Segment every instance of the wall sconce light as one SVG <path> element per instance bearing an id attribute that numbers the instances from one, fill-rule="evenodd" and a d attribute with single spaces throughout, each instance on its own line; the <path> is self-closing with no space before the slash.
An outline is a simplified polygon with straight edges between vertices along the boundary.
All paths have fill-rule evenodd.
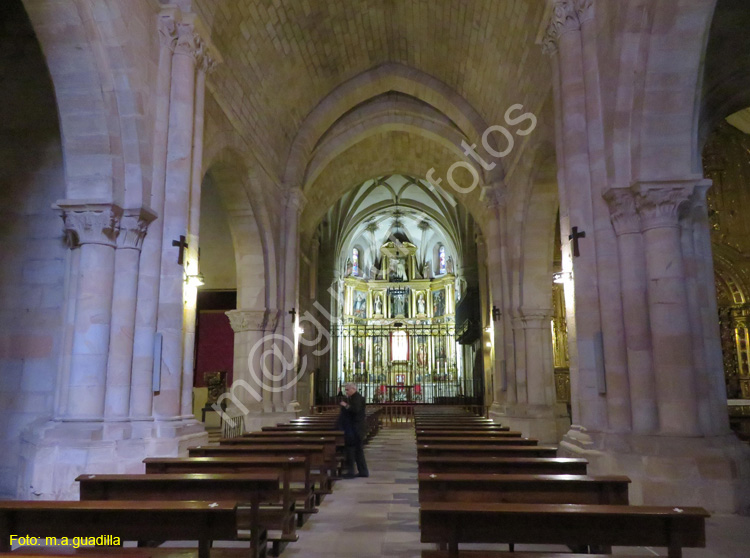
<path id="1" fill-rule="evenodd" d="M 558 284 L 563 284 L 568 281 L 572 280 L 572 273 L 569 271 L 562 271 L 553 273 L 553 283 Z"/>
<path id="2" fill-rule="evenodd" d="M 492 333 L 492 327 L 490 326 L 488 326 L 484 329 L 485 333 L 490 334 Z"/>
<path id="3" fill-rule="evenodd" d="M 492 309 L 492 317 L 493 321 L 498 321 L 500 318 L 501 314 L 500 310 L 497 306 L 493 306 Z"/>
<path id="4" fill-rule="evenodd" d="M 487 348 L 491 348 L 492 347 L 492 343 L 489 341 L 487 341 L 485 345 L 486 345 Z"/>
<path id="5" fill-rule="evenodd" d="M 199 273 L 194 275 L 185 275 L 185 282 L 188 286 L 193 288 L 197 288 L 205 284 L 204 277 L 202 274 Z"/>
<path id="6" fill-rule="evenodd" d="M 295 331 L 297 335 L 303 335 L 305 332 L 304 328 L 298 325 L 296 326 L 295 327 Z"/>

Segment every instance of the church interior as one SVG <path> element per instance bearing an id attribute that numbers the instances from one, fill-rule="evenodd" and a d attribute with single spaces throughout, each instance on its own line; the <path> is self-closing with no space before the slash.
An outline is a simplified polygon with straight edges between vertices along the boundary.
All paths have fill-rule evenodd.
<path id="1" fill-rule="evenodd" d="M 745 0 L 3 0 L 0 4 L 0 368 L 0 438 L 6 457 L 0 464 L 0 501 L 78 501 L 80 475 L 142 474 L 145 458 L 193 457 L 193 449 L 293 421 L 338 414 L 344 384 L 353 384 L 379 422 L 366 453 L 392 484 L 415 482 L 417 453 L 408 429 L 438 409 L 467 411 L 555 449 L 557 458 L 586 459 L 589 475 L 627 475 L 630 505 L 701 507 L 750 533 L 743 516 L 750 514 L 750 35 L 750 4 Z M 378 499 L 378 487 L 348 484 L 337 500 L 338 486 L 300 531 L 303 542 L 327 511 L 344 523 L 353 511 L 334 506 Z M 373 556 L 411 556 L 403 540 L 380 533 Z M 687 550 L 685 555 L 733 558 L 738 554 Z M 395 515 L 417 512 L 409 499 L 392 508 Z M 295 556 L 347 555 L 342 549 Z"/>

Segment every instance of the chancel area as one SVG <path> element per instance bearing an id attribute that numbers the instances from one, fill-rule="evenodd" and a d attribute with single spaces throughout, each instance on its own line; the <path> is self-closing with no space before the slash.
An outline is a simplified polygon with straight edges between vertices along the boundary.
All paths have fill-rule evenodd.
<path id="1" fill-rule="evenodd" d="M 423 468 L 457 466 L 474 481 L 497 483 L 492 461 L 532 459 L 523 474 L 598 477 L 578 483 L 615 482 L 577 505 L 600 505 L 605 493 L 613 506 L 664 506 L 708 525 L 710 556 L 732 556 L 711 544 L 736 540 L 719 528 L 749 534 L 744 515 L 750 512 L 750 46 L 750 6 L 743 0 L 4 0 L 0 2 L 0 297 L 0 516 L 46 506 L 48 522 L 28 522 L 29 529 L 52 525 L 66 507 L 113 509 L 112 526 L 130 512 L 141 514 L 129 533 L 137 541 L 163 540 L 155 527 L 172 524 L 180 537 L 198 532 L 197 520 L 215 530 L 192 550 L 210 558 L 212 540 L 240 542 L 258 556 L 306 541 L 303 556 L 352 556 L 352 549 L 314 530 L 339 520 L 377 556 L 418 556 L 420 474 L 455 474 Z M 456 555 L 459 519 L 429 532 Z M 341 467 L 352 453 L 369 460 L 370 478 Z M 267 525 L 230 504 L 255 502 Z M 250 477 L 213 479 L 210 488 L 189 476 L 204 473 Z M 362 506 L 383 524 L 359 531 Z M 471 507 L 498 488 L 485 486 L 461 503 Z M 195 514 L 174 494 L 209 503 Z M 430 437 L 414 427 L 420 421 L 443 432 Z M 220 530 L 239 516 L 243 533 Z M 607 549 L 612 540 L 586 541 L 591 550 Z M 640 527 L 628 541 L 647 545 Z M 577 470 L 540 469 L 545 462 Z M 82 515 L 70 528 L 93 524 Z"/>

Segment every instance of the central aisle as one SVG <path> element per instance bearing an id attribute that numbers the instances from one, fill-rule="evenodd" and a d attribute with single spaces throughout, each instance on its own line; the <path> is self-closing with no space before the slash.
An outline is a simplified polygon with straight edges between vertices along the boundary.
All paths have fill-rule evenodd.
<path id="1" fill-rule="evenodd" d="M 325 498 L 318 514 L 313 515 L 303 528 L 298 530 L 299 541 L 283 550 L 282 558 L 340 558 L 388 556 L 403 558 L 418 558 L 422 548 L 429 548 L 433 545 L 421 545 L 419 541 L 416 448 L 413 424 L 399 427 L 382 428 L 364 449 L 371 477 L 337 480 L 333 493 Z"/>

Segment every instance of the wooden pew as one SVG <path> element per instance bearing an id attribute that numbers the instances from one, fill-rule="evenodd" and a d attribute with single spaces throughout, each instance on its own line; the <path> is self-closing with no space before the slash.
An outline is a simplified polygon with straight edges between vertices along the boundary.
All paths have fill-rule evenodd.
<path id="1" fill-rule="evenodd" d="M 307 458 L 310 464 L 311 472 L 311 478 L 314 484 L 313 489 L 318 502 L 323 495 L 331 493 L 330 468 L 330 460 L 325 453 L 326 447 L 322 444 L 272 444 L 258 443 L 250 445 L 232 445 L 216 446 L 210 445 L 188 448 L 188 457 L 240 457 L 256 455 L 297 456 L 303 456 Z"/>
<path id="2" fill-rule="evenodd" d="M 423 431 L 439 430 L 466 431 L 496 431 L 501 432 L 510 431 L 509 427 L 500 425 L 462 425 L 458 424 L 448 425 L 440 424 L 442 425 L 421 425 L 416 427 L 416 430 Z"/>
<path id="3" fill-rule="evenodd" d="M 168 541 L 198 541 L 198 558 L 210 558 L 211 542 L 217 540 L 237 540 L 236 501 L 154 501 L 144 502 L 126 501 L 0 501 L 0 552 L 10 552 L 10 534 L 42 537 L 84 537 L 106 535 L 114 535 L 125 541 L 161 540 Z M 259 558 L 258 547 L 253 548 L 251 541 L 250 558 Z M 248 556 L 248 549 L 236 549 L 235 557 Z"/>
<path id="4" fill-rule="evenodd" d="M 463 473 L 468 469 L 490 474 L 571 474 L 586 475 L 588 461 L 580 458 L 556 458 L 494 457 L 465 457 L 457 455 L 450 456 L 418 456 L 418 467 L 419 473 L 433 474 L 454 473 Z"/>
<path id="5" fill-rule="evenodd" d="M 143 460 L 148 474 L 220 473 L 219 474 L 258 472 L 277 472 L 281 474 L 283 489 L 282 505 L 284 509 L 292 509 L 297 515 L 297 525 L 302 526 L 306 517 L 317 512 L 313 490 L 309 460 L 303 456 L 284 456 L 262 455 L 260 456 L 226 457 L 148 458 Z"/>
<path id="6" fill-rule="evenodd" d="M 329 443 L 329 438 L 333 438 L 332 463 L 333 471 L 331 475 L 332 480 L 336 480 L 340 479 L 339 472 L 341 465 L 345 458 L 344 455 L 345 439 L 343 431 L 334 430 L 328 431 L 300 431 L 272 431 L 247 433 L 238 438 L 232 440 L 246 440 L 249 442 L 273 442 L 273 440 L 282 440 L 286 443 L 291 443 L 295 439 L 300 443 L 318 443 L 322 441 Z M 220 440 L 220 445 L 223 441 L 224 440 Z"/>
<path id="7" fill-rule="evenodd" d="M 682 558 L 682 547 L 705 547 L 705 519 L 710 515 L 702 508 L 679 508 L 647 506 L 548 504 L 426 502 L 420 508 L 421 542 L 447 544 L 448 551 L 422 551 L 422 558 L 459 557 L 459 545 L 463 543 L 507 543 L 618 546 L 647 546 L 668 547 L 668 558 Z M 513 554 L 498 553 L 505 557 Z"/>
<path id="8" fill-rule="evenodd" d="M 518 438 L 523 437 L 522 433 L 518 431 L 500 430 L 482 430 L 438 429 L 418 429 L 416 432 L 417 439 L 424 436 L 455 437 L 475 438 L 488 437 L 495 437 Z"/>
<path id="9" fill-rule="evenodd" d="M 265 537 L 261 540 L 261 532 L 269 527 L 260 520 L 260 502 L 281 502 L 280 477 L 279 473 L 246 473 L 244 474 L 136 474 L 132 475 L 122 474 L 83 474 L 75 479 L 79 483 L 80 501 L 97 500 L 109 500 L 163 501 L 208 500 L 212 498 L 220 500 L 237 500 L 240 504 L 249 503 L 250 509 L 239 507 L 237 514 L 237 529 L 249 530 L 251 544 L 255 549 L 252 554 L 258 555 L 258 548 L 265 543 Z"/>
<path id="10" fill-rule="evenodd" d="M 550 446 L 495 445 L 465 444 L 417 444 L 418 456 L 439 456 L 460 455 L 464 457 L 490 456 L 505 457 L 556 457 L 557 448 Z"/>
<path id="11" fill-rule="evenodd" d="M 427 474 L 423 473 L 418 476 L 420 502 L 484 502 L 584 504 L 608 504 L 625 505 L 629 504 L 628 493 L 629 477 L 620 476 L 552 475 L 465 473 Z"/>
<path id="12" fill-rule="evenodd" d="M 422 436 L 417 438 L 417 443 L 425 445 L 434 445 L 438 444 L 447 445 L 487 445 L 510 446 L 538 446 L 538 440 L 534 439 L 513 437 L 507 438 L 490 436 L 484 437 L 472 437 L 468 438 L 462 437 L 454 437 Z"/>

